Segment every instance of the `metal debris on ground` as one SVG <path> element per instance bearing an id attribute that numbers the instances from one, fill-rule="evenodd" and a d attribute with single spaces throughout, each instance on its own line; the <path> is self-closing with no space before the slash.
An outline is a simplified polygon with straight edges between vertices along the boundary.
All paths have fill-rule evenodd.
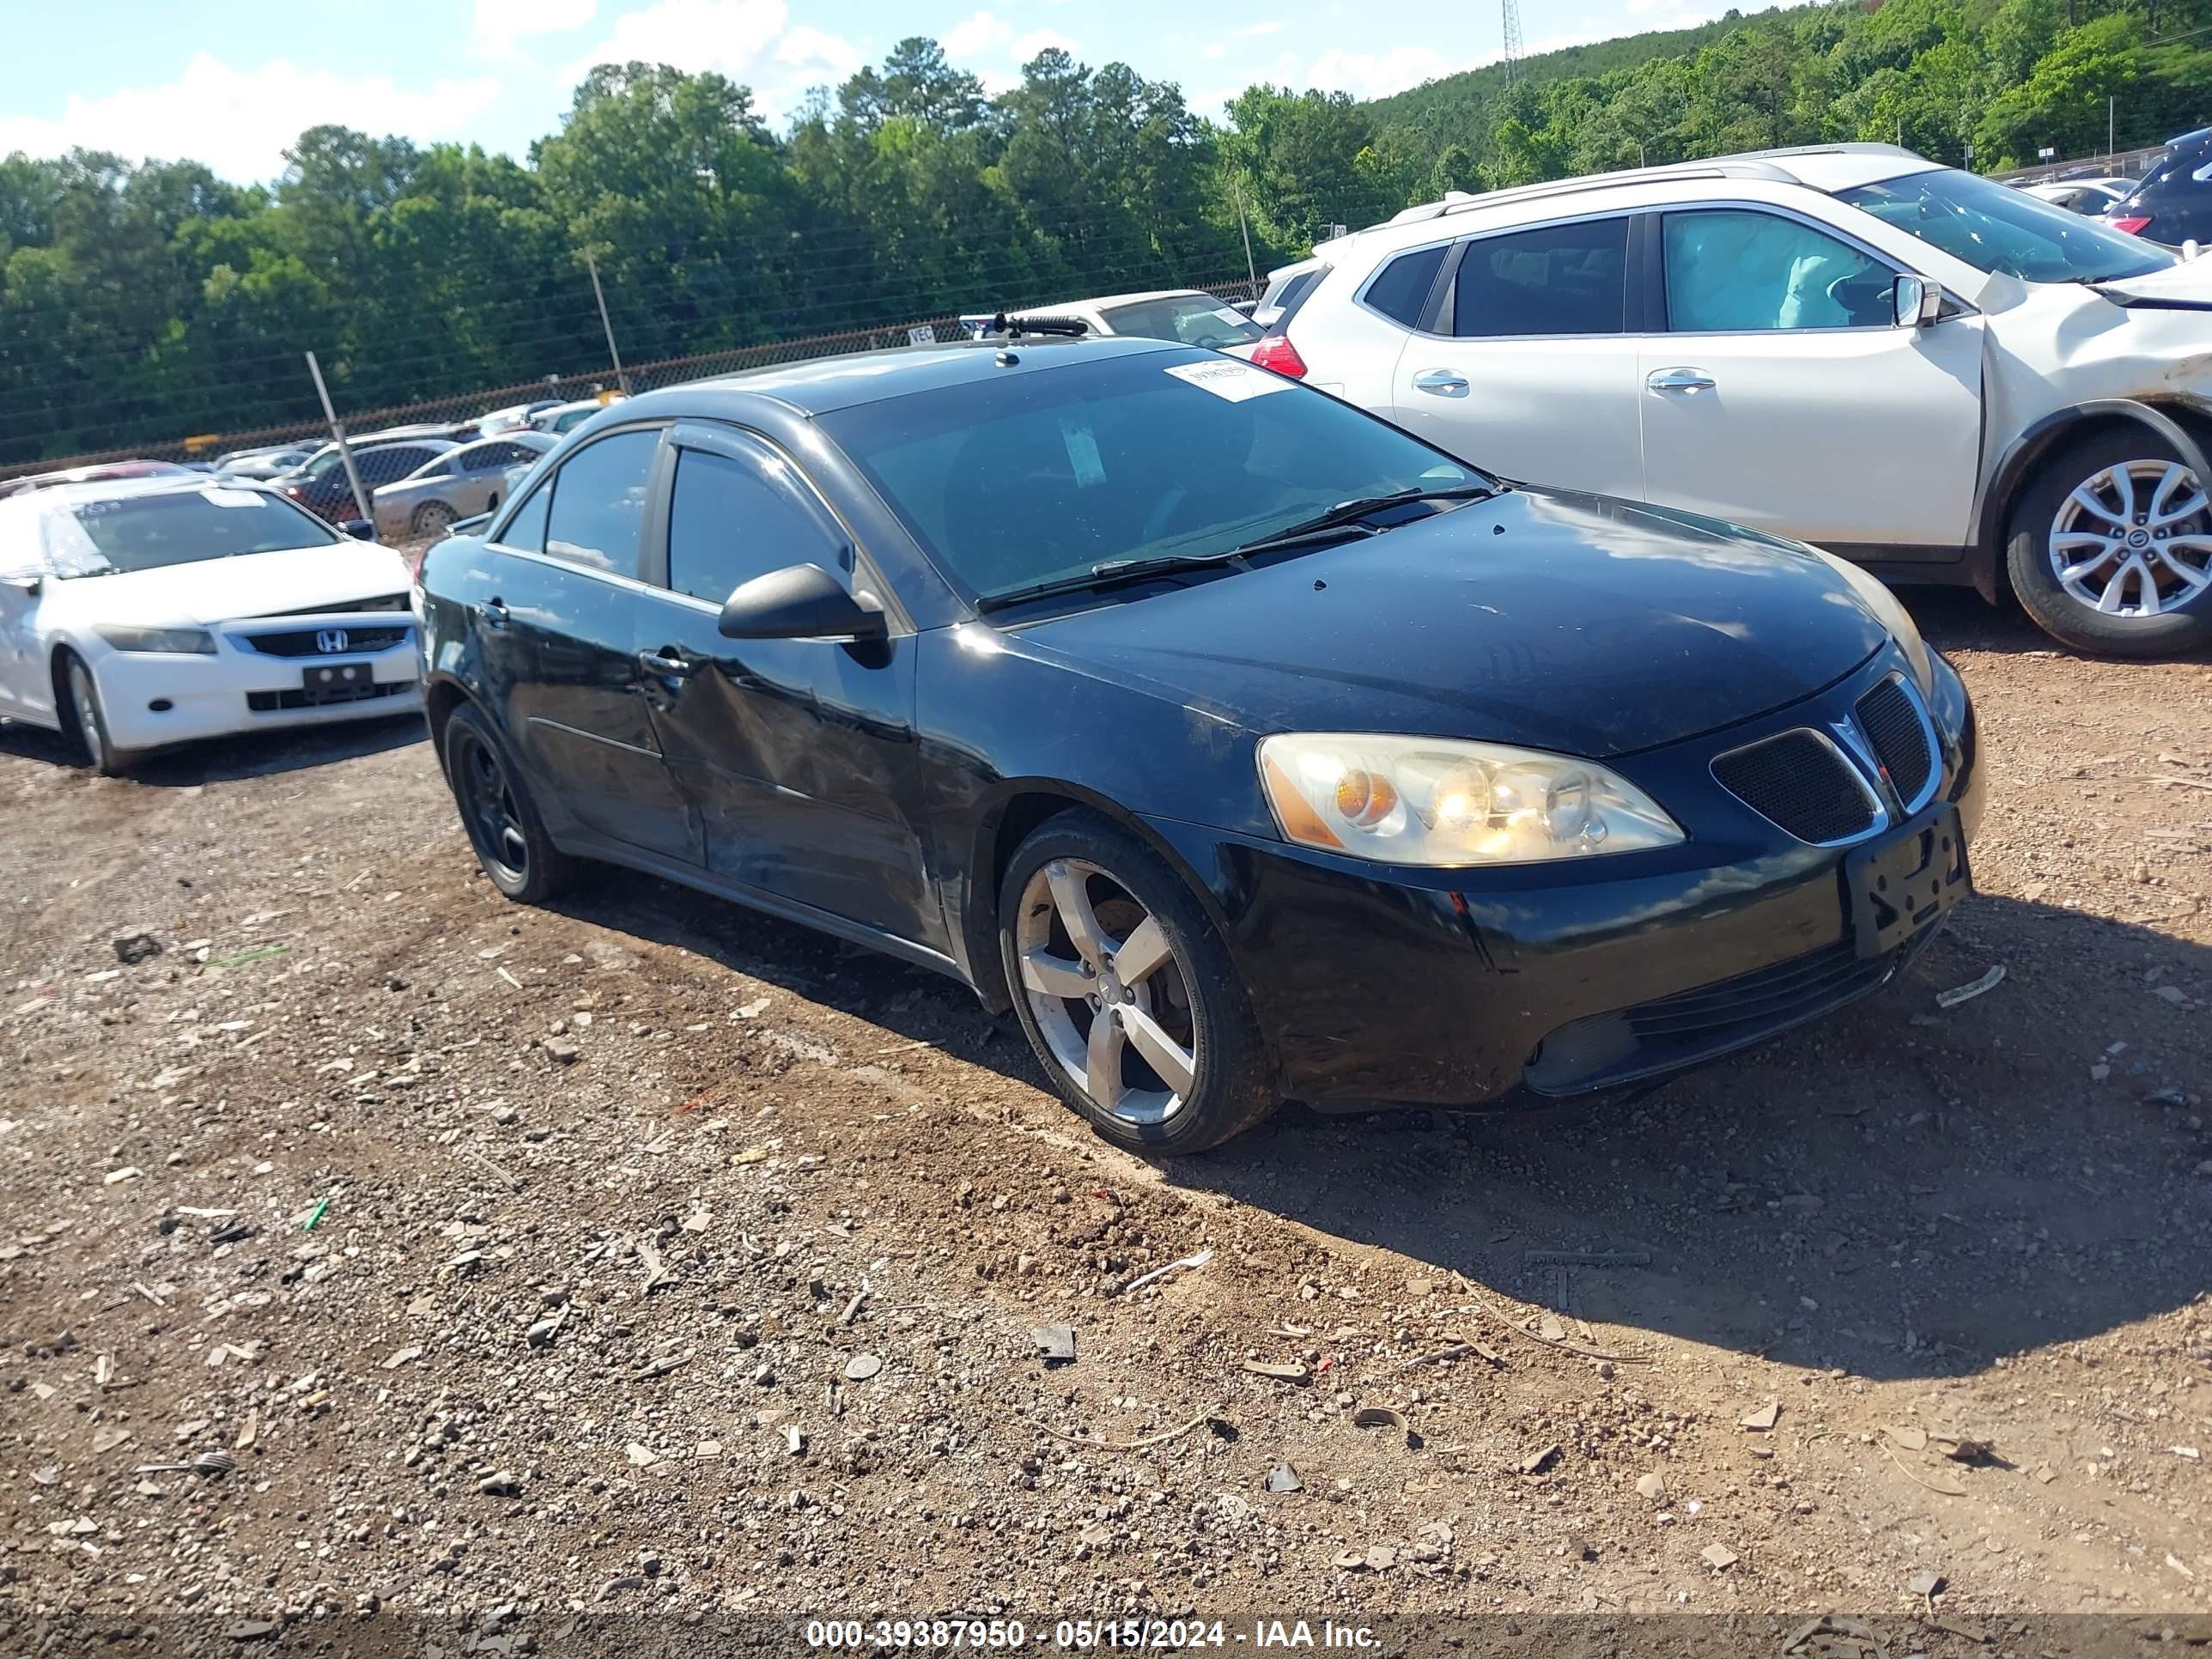
<path id="1" fill-rule="evenodd" d="M 1936 1571 L 1924 1569 L 1915 1572 L 1908 1578 L 1905 1588 L 1908 1594 L 1925 1598 L 1933 1596 L 1942 1588 L 1944 1582 L 1942 1575 Z"/>
<path id="2" fill-rule="evenodd" d="M 843 1374 L 847 1380 L 858 1382 L 869 1380 L 882 1371 L 883 1361 L 879 1356 L 868 1352 L 855 1353 L 845 1364 Z"/>
<path id="3" fill-rule="evenodd" d="M 1072 1328 L 1065 1325 L 1032 1328 L 1031 1335 L 1040 1357 L 1048 1364 L 1073 1362 L 1076 1357 L 1075 1335 Z"/>
<path id="4" fill-rule="evenodd" d="M 1765 1431 L 1772 1430 L 1778 1421 L 1779 1409 L 1778 1402 L 1770 1401 L 1738 1419 L 1740 1427 L 1754 1431 Z"/>
<path id="5" fill-rule="evenodd" d="M 1717 1571 L 1724 1571 L 1736 1564 L 1741 1557 L 1725 1546 L 1716 1543 L 1705 1547 L 1701 1552 L 1701 1557 L 1708 1567 Z"/>
<path id="6" fill-rule="evenodd" d="M 302 1231 L 313 1232 L 325 1215 L 331 1201 L 330 1196 L 324 1196 L 316 1200 L 304 1220 Z"/>
<path id="7" fill-rule="evenodd" d="M 1948 1010 L 1985 994 L 2004 980 L 2008 972 L 2005 965 L 1999 963 L 1973 981 L 1938 992 L 1936 1000 L 1939 1006 Z"/>
<path id="8" fill-rule="evenodd" d="M 1248 1358 L 1242 1363 L 1242 1370 L 1249 1374 L 1279 1381 L 1303 1383 L 1310 1380 L 1310 1373 L 1307 1366 L 1301 1363 L 1281 1363 Z"/>
<path id="9" fill-rule="evenodd" d="M 1128 1442 L 1109 1442 L 1064 1431 L 1030 1419 L 1030 1426 L 1049 1437 L 1066 1443 L 1103 1451 L 1136 1452 L 1170 1442 L 1204 1425 L 1212 1428 L 1216 1434 L 1227 1440 L 1237 1437 L 1237 1430 L 1230 1420 L 1211 1413 L 1198 1416 L 1172 1429 Z"/>
<path id="10" fill-rule="evenodd" d="M 1294 1468 L 1286 1462 L 1274 1466 L 1266 1479 L 1266 1490 L 1274 1493 L 1289 1493 L 1303 1490 L 1303 1482 Z"/>

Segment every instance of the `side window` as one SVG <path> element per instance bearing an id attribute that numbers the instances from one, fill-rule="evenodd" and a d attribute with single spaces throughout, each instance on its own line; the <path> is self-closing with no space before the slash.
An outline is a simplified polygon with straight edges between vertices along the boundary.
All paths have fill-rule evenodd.
<path id="1" fill-rule="evenodd" d="M 1663 247 L 1668 327 L 1676 331 L 1732 331 L 1886 326 L 1893 321 L 1892 269 L 1839 240 L 1790 218 L 1752 210 L 1723 210 L 1665 216 Z"/>
<path id="2" fill-rule="evenodd" d="M 427 478 L 448 477 L 452 475 L 453 465 L 450 459 L 441 459 L 437 461 L 418 469 L 419 476 Z"/>
<path id="3" fill-rule="evenodd" d="M 500 545 L 532 552 L 544 552 L 549 506 L 554 491 L 549 483 L 534 491 L 521 507 L 498 540 Z"/>
<path id="4" fill-rule="evenodd" d="M 1455 279 L 1453 332 L 1468 337 L 1617 334 L 1626 331 L 1627 220 L 1623 218 L 1562 224 L 1472 240 L 1468 244 Z"/>
<path id="5" fill-rule="evenodd" d="M 427 451 L 413 448 L 386 448 L 369 452 L 357 458 L 356 466 L 365 487 L 372 488 L 397 481 L 432 458 Z"/>
<path id="6" fill-rule="evenodd" d="M 1436 276 L 1448 252 L 1444 246 L 1437 246 L 1401 255 L 1385 265 L 1370 284 L 1364 296 L 1368 306 L 1409 328 L 1417 326 Z"/>
<path id="7" fill-rule="evenodd" d="M 520 458 L 520 447 L 510 443 L 483 444 L 465 453 L 464 461 L 466 470 L 472 473 L 507 466 Z"/>
<path id="8" fill-rule="evenodd" d="M 842 542 L 775 455 L 763 453 L 757 461 L 741 462 L 706 452 L 686 450 L 679 459 L 670 513 L 668 582 L 672 590 L 720 605 L 746 580 L 789 565 L 812 562 L 836 573 L 842 563 Z"/>
<path id="9" fill-rule="evenodd" d="M 553 495 L 543 549 L 548 555 L 590 568 L 635 578 L 638 566 L 638 545 L 653 459 L 660 439 L 657 430 L 639 430 L 618 434 L 586 447 L 568 460 L 552 482 Z"/>

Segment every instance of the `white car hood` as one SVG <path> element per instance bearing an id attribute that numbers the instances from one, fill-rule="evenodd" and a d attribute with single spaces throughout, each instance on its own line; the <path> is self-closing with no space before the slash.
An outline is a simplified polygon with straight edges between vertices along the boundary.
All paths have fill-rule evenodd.
<path id="1" fill-rule="evenodd" d="M 2095 284 L 2096 288 L 2132 296 L 2159 299 L 2197 301 L 2212 304 L 2212 258 L 2185 261 L 2136 276 L 2115 279 Z"/>
<path id="2" fill-rule="evenodd" d="M 185 623 L 211 624 L 236 619 L 316 610 L 343 613 L 365 601 L 408 592 L 411 579 L 399 555 L 376 544 L 351 542 L 209 560 L 146 570 L 57 581 L 47 590 L 86 620 L 153 627 Z"/>

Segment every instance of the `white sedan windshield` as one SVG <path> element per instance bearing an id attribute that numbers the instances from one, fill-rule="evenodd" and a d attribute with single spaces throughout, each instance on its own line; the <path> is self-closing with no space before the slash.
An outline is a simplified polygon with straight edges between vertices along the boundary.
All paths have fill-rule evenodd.
<path id="1" fill-rule="evenodd" d="M 339 539 L 328 528 L 290 503 L 259 491 L 216 487 L 51 503 L 44 513 L 46 555 L 57 577 L 64 579 L 137 570 L 322 544 Z"/>

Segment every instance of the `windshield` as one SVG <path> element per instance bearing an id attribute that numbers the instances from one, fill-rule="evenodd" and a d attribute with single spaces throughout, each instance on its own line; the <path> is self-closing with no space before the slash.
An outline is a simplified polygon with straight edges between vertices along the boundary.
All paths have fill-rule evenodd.
<path id="1" fill-rule="evenodd" d="M 2032 283 L 2083 283 L 2138 276 L 2175 264 L 2175 255 L 2014 187 L 1954 169 L 1939 169 L 1838 191 L 1838 198 L 1986 272 L 2009 274 Z"/>
<path id="2" fill-rule="evenodd" d="M 1088 572 L 1103 562 L 1214 556 L 1309 520 L 1344 501 L 1416 489 L 1450 489 L 1491 481 L 1397 429 L 1287 379 L 1231 360 L 1153 353 L 1102 360 L 1079 355 L 1048 371 L 1013 374 L 830 412 L 818 422 L 858 465 L 942 568 L 979 600 Z"/>
<path id="3" fill-rule="evenodd" d="M 46 546 L 57 576 L 64 579 L 140 570 L 332 543 L 339 538 L 326 526 L 289 502 L 257 490 L 217 487 L 58 503 L 46 516 Z"/>
<path id="4" fill-rule="evenodd" d="M 1153 338 L 1209 349 L 1254 343 L 1263 337 L 1264 331 L 1225 303 L 1204 295 L 1192 295 L 1146 301 L 1102 310 L 1101 314 L 1115 334 Z"/>

